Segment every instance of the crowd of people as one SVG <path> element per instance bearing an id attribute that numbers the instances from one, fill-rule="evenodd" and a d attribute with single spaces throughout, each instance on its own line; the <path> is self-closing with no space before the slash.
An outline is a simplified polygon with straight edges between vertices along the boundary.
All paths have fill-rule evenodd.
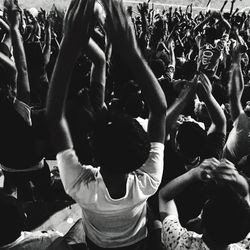
<path id="1" fill-rule="evenodd" d="M 0 113 L 2 117 L 0 124 L 0 167 L 4 176 L 4 186 L 0 191 L 0 249 L 8 250 L 31 249 L 87 249 L 91 250 L 112 249 L 130 250 L 165 249 L 210 249 L 215 250 L 250 249 L 250 198 L 249 194 L 250 172 L 250 12 L 239 12 L 232 0 L 230 11 L 224 11 L 227 0 L 219 11 L 206 10 L 194 13 L 192 4 L 183 9 L 169 7 L 158 11 L 150 1 L 139 3 L 136 10 L 118 0 L 72 0 L 66 12 L 58 11 L 55 7 L 49 12 L 42 9 L 36 12 L 20 8 L 17 0 L 6 0 L 0 18 Z M 27 218 L 22 205 L 28 201 L 53 202 L 59 198 L 52 185 L 51 170 L 46 161 L 56 159 L 65 199 L 78 203 L 82 211 L 82 217 L 65 236 L 52 230 L 31 232 L 25 231 Z"/>

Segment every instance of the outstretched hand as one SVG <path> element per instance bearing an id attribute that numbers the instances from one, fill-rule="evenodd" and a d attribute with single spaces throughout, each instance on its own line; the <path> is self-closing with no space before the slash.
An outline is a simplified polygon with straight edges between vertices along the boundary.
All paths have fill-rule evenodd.
<path id="1" fill-rule="evenodd" d="M 106 25 L 107 23 L 107 32 L 111 40 L 113 45 L 116 49 L 119 54 L 125 59 L 129 59 L 130 52 L 133 52 L 138 51 L 138 47 L 135 36 L 133 26 L 131 21 L 128 17 L 128 15 L 123 5 L 120 1 L 104 0 L 103 3 L 105 9 L 107 14 Z"/>
<path id="2" fill-rule="evenodd" d="M 72 0 L 69 6 L 65 16 L 64 19 L 64 24 L 63 28 L 64 30 L 63 43 L 66 43 L 71 46 L 72 49 L 79 50 L 83 47 L 86 47 L 88 43 L 90 37 L 90 33 L 93 16 L 94 6 L 95 1 L 93 0 Z"/>

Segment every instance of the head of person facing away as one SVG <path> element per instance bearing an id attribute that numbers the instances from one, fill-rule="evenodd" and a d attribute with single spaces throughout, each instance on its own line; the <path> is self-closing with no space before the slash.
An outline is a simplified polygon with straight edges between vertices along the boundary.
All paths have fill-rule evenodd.
<path id="1" fill-rule="evenodd" d="M 6 194 L 1 190 L 0 191 L 0 222 L 1 220 L 0 227 L 0 247 L 13 242 L 19 237 L 20 237 L 21 233 L 24 229 L 26 217 L 25 214 L 22 209 L 21 206 L 15 198 Z"/>
<path id="2" fill-rule="evenodd" d="M 100 119 L 96 124 L 92 136 L 92 144 L 94 152 L 94 155 L 98 163 L 102 170 L 107 172 L 119 174 L 126 174 L 131 172 L 141 167 L 147 159 L 149 154 L 150 145 L 147 133 L 143 129 L 141 125 L 134 119 L 126 116 L 108 115 L 107 117 Z"/>
<path id="3" fill-rule="evenodd" d="M 202 216 L 203 236 L 206 235 L 209 239 L 209 240 L 213 245 L 225 247 L 232 243 L 236 243 L 244 239 L 248 235 L 250 228 L 250 207 L 248 203 L 245 198 L 228 183 L 221 183 L 216 185 L 210 195 L 211 195 L 203 207 Z"/>
<path id="4" fill-rule="evenodd" d="M 206 131 L 203 128 L 202 129 L 198 123 L 191 121 L 184 121 L 178 128 L 176 135 L 176 139 L 177 149 L 179 153 L 183 156 L 184 160 L 188 162 L 190 160 L 192 160 L 201 155 L 203 151 L 207 141 L 207 135 Z"/>

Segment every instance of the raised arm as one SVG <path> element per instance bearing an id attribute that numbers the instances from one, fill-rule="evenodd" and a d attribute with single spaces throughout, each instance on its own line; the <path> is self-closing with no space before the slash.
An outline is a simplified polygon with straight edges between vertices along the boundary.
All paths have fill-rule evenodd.
<path id="1" fill-rule="evenodd" d="M 173 200 L 188 187 L 193 183 L 201 181 L 206 181 L 210 179 L 213 174 L 212 173 L 220 163 L 217 159 L 213 158 L 212 158 L 204 160 L 204 161 L 197 167 L 190 170 L 184 174 L 174 179 L 167 184 L 160 190 L 159 195 L 159 205 L 161 220 L 163 221 L 165 217 L 169 215 L 173 215 L 178 216 L 178 212 L 174 203 Z"/>
<path id="2" fill-rule="evenodd" d="M 237 45 L 237 48 L 234 50 L 232 59 L 231 72 L 229 80 L 228 90 L 229 92 L 229 99 L 231 114 L 232 120 L 235 121 L 242 112 L 244 112 L 241 102 L 241 98 L 244 88 L 244 81 L 242 72 L 241 67 L 241 58 L 240 47 L 241 46 Z"/>
<path id="3" fill-rule="evenodd" d="M 107 14 L 107 20 L 109 27 L 109 33 L 114 49 L 128 66 L 133 73 L 141 88 L 144 97 L 148 106 L 150 113 L 149 119 L 148 132 L 151 142 L 159 142 L 164 143 L 165 139 L 165 119 L 167 106 L 165 96 L 158 82 L 141 53 L 138 47 L 133 30 L 132 24 L 130 23 L 124 8 L 120 2 L 109 0 L 103 1 Z"/>
<path id="4" fill-rule="evenodd" d="M 48 95 L 46 115 L 47 115 L 48 123 L 51 134 L 52 140 L 54 143 L 55 149 L 57 153 L 73 147 L 72 141 L 65 116 L 65 108 L 69 85 L 74 66 L 77 59 L 83 46 L 86 48 L 89 38 L 89 30 L 91 18 L 93 14 L 94 1 L 90 0 L 73 0 L 70 4 L 64 19 L 64 34 L 59 53 L 52 76 L 51 82 Z"/>
<path id="5" fill-rule="evenodd" d="M 13 53 L 15 60 L 17 71 L 17 98 L 21 101 L 29 105 L 30 105 L 30 88 L 28 74 L 26 58 L 23 43 L 22 37 L 19 30 L 20 21 L 21 15 L 19 11 L 17 10 L 8 9 L 7 11 L 8 15 L 8 20 L 10 24 L 11 35 L 13 48 Z"/>
<path id="6" fill-rule="evenodd" d="M 52 41 L 51 36 L 52 36 L 51 33 L 51 23 L 49 19 L 47 21 L 46 19 L 45 26 L 45 43 L 43 49 L 43 54 L 45 66 L 49 64 L 51 52 L 51 39 Z"/>
<path id="7" fill-rule="evenodd" d="M 221 133 L 226 134 L 226 118 L 224 113 L 222 109 L 212 94 L 212 88 L 211 83 L 207 76 L 205 74 L 201 73 L 200 74 L 198 80 L 197 92 L 199 99 L 203 101 L 204 102 L 206 106 L 211 120 L 211 124 L 208 133 L 216 132 L 220 132 Z"/>
<path id="8" fill-rule="evenodd" d="M 194 28 L 193 32 L 196 34 L 202 30 L 205 24 L 206 24 L 214 17 L 211 15 L 205 19 Z"/>
<path id="9" fill-rule="evenodd" d="M 167 111 L 166 124 L 167 132 L 170 132 L 171 129 L 174 124 L 177 120 L 179 116 L 184 110 L 193 98 L 194 98 L 196 89 L 196 85 L 195 81 L 193 82 L 185 82 L 179 84 L 183 84 L 182 88 L 178 97 L 175 102 L 171 105 Z"/>
<path id="10" fill-rule="evenodd" d="M 91 74 L 91 91 L 90 89 L 91 102 L 94 109 L 97 112 L 101 111 L 105 106 L 105 95 L 106 73 L 106 61 L 105 54 L 92 38 L 90 38 L 88 45 L 88 47 L 87 54 L 92 61 Z"/>

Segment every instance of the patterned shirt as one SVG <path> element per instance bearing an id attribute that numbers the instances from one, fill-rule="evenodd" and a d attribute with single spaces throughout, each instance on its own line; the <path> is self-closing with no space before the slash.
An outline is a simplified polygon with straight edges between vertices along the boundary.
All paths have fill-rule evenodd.
<path id="1" fill-rule="evenodd" d="M 182 227 L 177 217 L 173 215 L 170 215 L 165 218 L 163 222 L 162 237 L 162 241 L 167 250 L 173 250 L 171 249 L 179 250 L 183 250 L 187 249 L 192 250 L 196 249 L 203 250 L 209 250 L 208 246 L 205 243 L 202 238 L 202 235 L 196 233 L 191 231 L 189 231 L 185 228 Z M 250 233 L 246 239 L 239 243 L 235 244 L 231 244 L 229 247 L 230 250 L 237 250 L 250 249 Z"/>

